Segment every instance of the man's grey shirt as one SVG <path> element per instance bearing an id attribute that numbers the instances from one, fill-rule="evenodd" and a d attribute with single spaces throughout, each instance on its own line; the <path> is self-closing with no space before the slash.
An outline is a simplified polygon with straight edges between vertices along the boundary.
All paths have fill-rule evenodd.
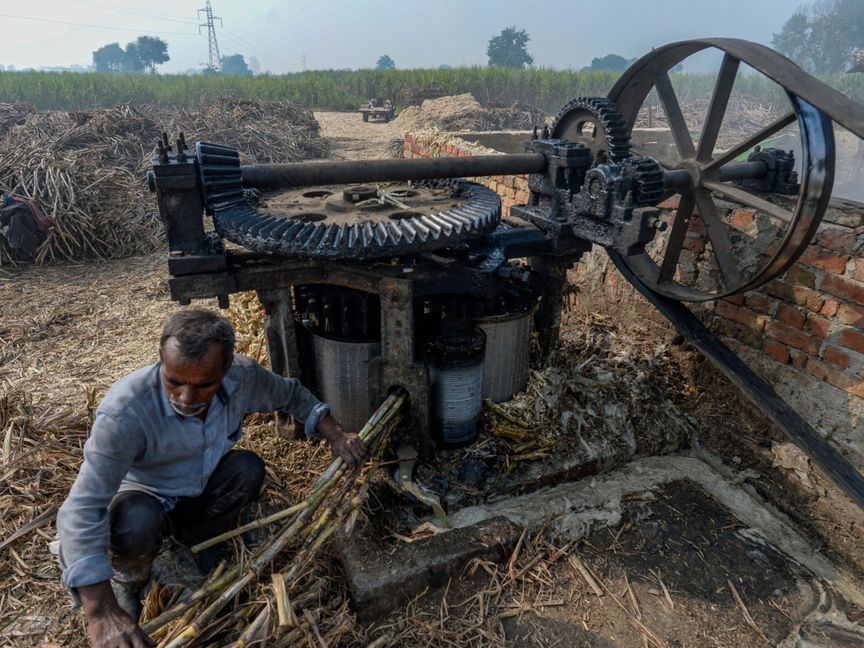
<path id="1" fill-rule="evenodd" d="M 57 517 L 63 582 L 69 589 L 110 580 L 113 572 L 108 554 L 109 538 L 108 506 L 118 491 L 131 490 L 144 491 L 159 499 L 167 511 L 172 509 L 178 499 L 200 495 L 218 462 L 241 439 L 243 418 L 247 413 L 283 411 L 306 423 L 306 435 L 317 437 L 315 427 L 328 409 L 296 379 L 286 379 L 266 369 L 250 358 L 237 355 L 208 409 L 205 420 L 179 415 L 171 407 L 161 378 L 159 362 L 133 372 L 113 385 L 98 407 L 90 435 L 84 447 L 84 460 L 76 480 Z"/>

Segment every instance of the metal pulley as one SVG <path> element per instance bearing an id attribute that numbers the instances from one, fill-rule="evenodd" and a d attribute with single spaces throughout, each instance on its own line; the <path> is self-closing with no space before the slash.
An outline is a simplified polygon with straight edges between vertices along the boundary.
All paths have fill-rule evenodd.
<path id="1" fill-rule="evenodd" d="M 681 194 L 665 235 L 638 253 L 620 259 L 650 290 L 681 301 L 707 301 L 757 288 L 786 271 L 807 247 L 826 211 L 833 183 L 835 156 L 832 119 L 860 136 L 864 135 L 864 108 L 801 70 L 788 59 L 762 45 L 734 39 L 707 39 L 676 43 L 656 49 L 626 69 L 608 95 L 620 113 L 629 138 L 640 110 L 652 93 L 659 97 L 675 144 L 676 157 L 662 162 L 667 195 Z M 742 63 L 783 87 L 789 99 L 789 112 L 732 145 L 717 150 L 718 134 Z M 722 51 L 723 59 L 699 137 L 695 141 L 685 119 L 669 72 L 688 56 L 708 48 Z M 753 209 L 763 218 L 762 230 L 775 229 L 770 241 L 736 229 L 718 206 L 718 198 Z M 796 126 L 800 152 L 798 176 L 791 175 L 786 151 L 759 150 L 758 146 L 791 124 Z M 688 232 L 702 235 L 711 261 L 709 271 L 696 276 L 687 269 Z M 740 173 L 747 164 L 759 177 L 742 178 Z M 772 199 L 773 194 L 792 194 L 792 199 Z M 776 170 L 785 168 L 787 173 L 778 175 Z"/>

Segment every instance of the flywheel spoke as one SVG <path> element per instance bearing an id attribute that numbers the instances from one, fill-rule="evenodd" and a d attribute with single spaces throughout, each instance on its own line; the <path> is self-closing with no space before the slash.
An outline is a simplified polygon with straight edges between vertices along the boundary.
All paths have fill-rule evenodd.
<path id="1" fill-rule="evenodd" d="M 721 156 L 712 160 L 702 167 L 702 173 L 707 174 L 715 171 L 732 161 L 739 156 L 795 121 L 796 119 L 794 112 L 790 111 L 778 120 L 770 124 L 731 149 L 722 154 Z"/>
<path id="2" fill-rule="evenodd" d="M 698 188 L 695 192 L 695 200 L 723 280 L 725 288 L 732 289 L 741 285 L 741 275 L 732 251 L 727 229 L 718 215 L 710 192 L 703 188 Z"/>
<path id="3" fill-rule="evenodd" d="M 711 159 L 723 120 L 739 66 L 740 61 L 727 53 L 723 59 L 703 127 L 696 156 L 697 161 L 705 162 Z"/>
<path id="4" fill-rule="evenodd" d="M 752 208 L 769 215 L 788 224 L 792 222 L 793 216 L 792 212 L 759 197 L 747 191 L 731 185 L 712 181 L 704 181 L 703 186 L 720 195 L 735 202 L 738 202 Z"/>
<path id="5" fill-rule="evenodd" d="M 675 213 L 674 220 L 667 239 L 663 258 L 659 273 L 659 282 L 667 282 L 673 280 L 685 239 L 689 226 L 689 220 L 694 210 L 694 202 L 692 194 L 687 193 L 681 195 L 678 207 Z"/>
<path id="6" fill-rule="evenodd" d="M 682 159 L 689 159 L 694 157 L 695 149 L 676 95 L 667 72 L 662 72 L 655 78 L 655 86 L 664 108 L 672 135 L 679 153 Z"/>

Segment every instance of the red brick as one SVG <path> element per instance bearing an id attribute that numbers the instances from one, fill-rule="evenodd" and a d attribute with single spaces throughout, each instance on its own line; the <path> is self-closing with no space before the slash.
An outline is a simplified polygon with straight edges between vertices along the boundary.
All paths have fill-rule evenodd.
<path id="1" fill-rule="evenodd" d="M 752 292 L 746 296 L 746 305 L 750 308 L 758 312 L 769 315 L 773 315 L 777 308 L 778 301 L 768 296 L 758 292 Z"/>
<path id="2" fill-rule="evenodd" d="M 817 378 L 843 390 L 848 390 L 856 385 L 860 381 L 854 377 L 830 367 L 824 363 L 814 358 L 809 358 L 806 365 L 806 371 Z"/>
<path id="3" fill-rule="evenodd" d="M 864 353 L 864 333 L 850 328 L 848 328 L 841 331 L 838 340 L 841 345 L 849 349 L 856 351 L 860 353 Z"/>
<path id="4" fill-rule="evenodd" d="M 517 190 L 515 198 L 518 203 L 523 204 L 527 204 L 529 199 L 529 194 L 527 191 Z"/>
<path id="5" fill-rule="evenodd" d="M 823 315 L 827 317 L 834 317 L 837 313 L 840 306 L 839 301 L 827 299 L 825 302 L 819 312 Z"/>
<path id="6" fill-rule="evenodd" d="M 723 298 L 723 300 L 735 305 L 743 305 L 745 302 L 745 298 L 748 298 L 743 294 L 739 294 L 735 295 L 728 296 Z"/>
<path id="7" fill-rule="evenodd" d="M 806 313 L 798 308 L 784 304 L 779 306 L 776 315 L 777 320 L 794 328 L 799 329 L 803 328 L 806 318 Z"/>
<path id="8" fill-rule="evenodd" d="M 698 234 L 695 236 L 688 232 L 683 244 L 684 248 L 700 254 L 705 251 L 706 243 L 704 238 Z"/>
<path id="9" fill-rule="evenodd" d="M 766 339 L 763 344 L 762 351 L 767 355 L 773 358 L 783 364 L 788 364 L 790 361 L 790 354 L 787 346 L 777 341 L 769 339 Z"/>
<path id="10" fill-rule="evenodd" d="M 823 352 L 823 358 L 826 362 L 836 366 L 842 369 L 848 368 L 850 364 L 850 359 L 847 353 L 835 347 L 830 346 L 826 346 Z"/>
<path id="11" fill-rule="evenodd" d="M 680 199 L 680 195 L 675 195 L 667 199 L 657 205 L 658 208 L 666 210 L 674 210 L 678 208 L 679 203 Z"/>
<path id="12" fill-rule="evenodd" d="M 807 354 L 797 350 L 791 349 L 789 350 L 792 366 L 798 370 L 802 370 L 805 365 L 807 360 L 809 356 Z"/>
<path id="13" fill-rule="evenodd" d="M 856 237 L 853 231 L 846 228 L 826 228 L 819 237 L 818 242 L 820 246 L 832 250 L 843 253 L 851 253 L 855 251 L 856 245 Z"/>
<path id="14" fill-rule="evenodd" d="M 819 312 L 824 305 L 825 299 L 817 292 L 801 286 L 794 286 L 784 282 L 776 280 L 767 285 L 766 290 L 769 294 L 782 300 L 800 305 L 814 312 Z"/>
<path id="15" fill-rule="evenodd" d="M 835 296 L 848 301 L 860 304 L 864 304 L 864 284 L 849 280 L 833 275 L 824 275 L 820 286 L 821 290 Z"/>
<path id="16" fill-rule="evenodd" d="M 755 210 L 749 209 L 735 209 L 731 215 L 731 223 L 733 227 L 740 229 L 747 229 L 752 226 L 755 220 Z"/>
<path id="17" fill-rule="evenodd" d="M 806 352 L 811 355 L 817 355 L 822 341 L 801 331 L 777 322 L 769 322 L 767 326 L 766 331 L 769 336 L 786 344 L 792 347 Z"/>
<path id="18" fill-rule="evenodd" d="M 821 249 L 815 246 L 811 245 L 805 251 L 797 261 L 835 274 L 844 274 L 850 257 L 848 256 L 839 256 Z"/>
<path id="19" fill-rule="evenodd" d="M 864 398 L 864 379 L 857 379 L 855 383 L 846 390 L 850 393 L 860 398 Z"/>
<path id="20" fill-rule="evenodd" d="M 793 266 L 785 273 L 784 279 L 791 284 L 811 288 L 815 288 L 816 281 L 816 277 L 814 273 L 798 266 Z"/>
<path id="21" fill-rule="evenodd" d="M 716 317 L 712 325 L 712 329 L 719 335 L 728 337 L 733 339 L 737 342 L 758 350 L 762 348 L 763 338 L 761 333 L 730 320 L 720 317 Z"/>
<path id="22" fill-rule="evenodd" d="M 852 273 L 852 278 L 858 281 L 864 281 L 864 259 L 857 259 L 855 262 L 855 267 Z"/>
<path id="23" fill-rule="evenodd" d="M 717 315 L 744 325 L 754 330 L 759 331 L 764 330 L 767 318 L 751 310 L 733 305 L 723 301 L 718 301 L 716 308 Z"/>
<path id="24" fill-rule="evenodd" d="M 693 233 L 701 235 L 705 235 L 705 230 L 703 221 L 699 217 L 694 215 L 690 220 L 688 230 Z"/>
<path id="25" fill-rule="evenodd" d="M 823 338 L 827 337 L 829 332 L 831 321 L 825 318 L 809 315 L 807 321 L 804 327 L 804 331 L 817 337 Z"/>
<path id="26" fill-rule="evenodd" d="M 859 328 L 864 329 L 864 307 L 847 304 L 842 304 L 837 311 L 837 319 L 841 322 Z"/>

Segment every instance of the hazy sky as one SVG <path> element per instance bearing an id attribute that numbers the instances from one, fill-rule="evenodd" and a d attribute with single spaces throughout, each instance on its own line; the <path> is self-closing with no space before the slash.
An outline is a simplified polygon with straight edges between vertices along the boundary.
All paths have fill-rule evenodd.
<path id="1" fill-rule="evenodd" d="M 239 53 L 259 60 L 262 69 L 276 73 L 297 71 L 307 69 L 374 67 L 379 55 L 388 54 L 400 68 L 486 64 L 487 41 L 509 25 L 526 30 L 531 39 L 527 47 L 536 65 L 562 68 L 587 66 L 592 58 L 615 52 L 628 58 L 640 56 L 652 47 L 683 39 L 710 36 L 738 37 L 768 44 L 802 0 L 621 0 L 601 1 L 569 0 L 306 0 L 212 0 L 214 14 L 223 18 L 216 32 L 222 55 Z M 122 45 L 145 33 L 168 41 L 171 61 L 158 69 L 166 73 L 201 67 L 208 60 L 206 29 L 199 32 L 197 11 L 205 0 L 0 0 L 0 64 L 23 67 L 90 65 L 92 51 L 114 41 Z"/>

